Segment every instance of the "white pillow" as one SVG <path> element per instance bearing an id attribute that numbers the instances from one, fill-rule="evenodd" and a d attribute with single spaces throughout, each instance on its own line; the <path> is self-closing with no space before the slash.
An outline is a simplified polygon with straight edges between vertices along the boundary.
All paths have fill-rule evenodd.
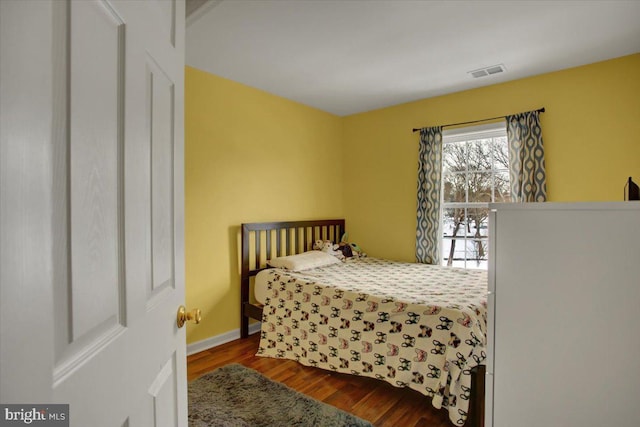
<path id="1" fill-rule="evenodd" d="M 275 258 L 268 261 L 267 264 L 273 267 L 297 271 L 320 267 L 340 263 L 342 262 L 334 256 L 324 252 L 315 250 L 310 251 L 299 254 Z"/>

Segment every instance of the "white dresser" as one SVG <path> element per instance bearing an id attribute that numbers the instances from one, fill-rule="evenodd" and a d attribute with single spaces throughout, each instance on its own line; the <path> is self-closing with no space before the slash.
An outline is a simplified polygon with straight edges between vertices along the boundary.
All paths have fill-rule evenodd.
<path id="1" fill-rule="evenodd" d="M 488 318 L 488 349 L 486 395 L 486 427 L 640 427 L 640 202 L 615 202 L 611 203 L 563 203 L 491 204 Z"/>

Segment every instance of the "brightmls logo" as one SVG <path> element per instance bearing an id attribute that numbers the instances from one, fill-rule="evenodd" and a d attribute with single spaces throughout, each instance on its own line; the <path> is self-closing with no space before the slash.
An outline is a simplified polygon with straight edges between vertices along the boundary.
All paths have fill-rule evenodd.
<path id="1" fill-rule="evenodd" d="M 2 404 L 0 407 L 0 427 L 30 426 L 45 427 L 69 427 L 69 404 L 63 404 Z"/>

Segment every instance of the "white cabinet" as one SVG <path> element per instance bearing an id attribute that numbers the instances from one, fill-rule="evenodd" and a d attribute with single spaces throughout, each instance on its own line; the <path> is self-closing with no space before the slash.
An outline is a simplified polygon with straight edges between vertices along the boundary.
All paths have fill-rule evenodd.
<path id="1" fill-rule="evenodd" d="M 640 269 L 640 202 L 614 203 L 571 203 L 495 204 L 490 206 L 490 265 L 489 270 L 487 390 L 486 395 L 486 425 L 490 427 L 601 427 L 605 426 L 636 427 L 640 424 Z"/>

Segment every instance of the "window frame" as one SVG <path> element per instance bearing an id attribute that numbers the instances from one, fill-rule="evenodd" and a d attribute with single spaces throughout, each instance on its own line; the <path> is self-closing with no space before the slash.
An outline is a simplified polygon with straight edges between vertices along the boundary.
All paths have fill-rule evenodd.
<path id="1" fill-rule="evenodd" d="M 492 138 L 507 137 L 506 122 L 502 121 L 492 123 L 442 130 L 442 176 L 440 192 L 440 214 L 439 235 L 441 247 L 440 265 L 446 266 L 446 258 L 450 254 L 444 250 L 446 240 L 454 240 L 452 236 L 446 237 L 444 233 L 445 209 L 461 209 L 488 208 L 489 203 L 495 202 L 495 176 L 499 173 L 504 173 L 505 169 L 495 167 L 495 161 L 491 159 L 491 170 L 475 170 L 469 169 L 469 160 L 467 156 L 464 170 L 455 173 L 465 175 L 465 202 L 445 202 L 445 172 L 444 168 L 445 156 L 445 145 L 450 144 Z M 491 172 L 491 200 L 486 202 L 469 202 L 469 175 L 475 173 L 484 173 Z M 465 231 L 464 236 L 456 236 L 456 240 L 465 242 L 464 268 L 475 269 L 487 269 L 482 266 L 470 266 L 469 263 L 475 263 L 474 259 L 469 259 L 467 255 L 467 242 L 470 238 Z M 490 236 L 487 229 L 487 237 L 480 240 L 489 241 Z M 465 218 L 469 216 L 465 209 Z"/>

